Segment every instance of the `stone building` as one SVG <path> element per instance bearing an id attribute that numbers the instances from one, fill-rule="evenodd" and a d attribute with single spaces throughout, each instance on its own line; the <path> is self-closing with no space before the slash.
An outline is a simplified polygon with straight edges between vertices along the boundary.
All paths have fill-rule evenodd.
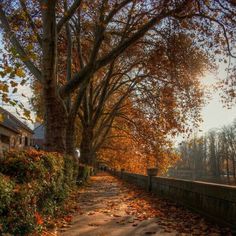
<path id="1" fill-rule="evenodd" d="M 33 138 L 34 138 L 34 142 L 38 147 L 41 150 L 45 149 L 44 142 L 45 144 L 45 129 L 44 124 L 40 123 L 35 123 L 34 126 L 34 131 L 33 129 L 34 133 Z"/>
<path id="2" fill-rule="evenodd" d="M 25 124 L 9 112 L 6 110 L 0 107 L 0 113 L 3 118 L 0 122 L 0 149 L 1 151 L 5 150 L 16 149 L 20 149 L 29 148 L 29 147 L 34 145 L 33 135 L 33 131 Z"/>

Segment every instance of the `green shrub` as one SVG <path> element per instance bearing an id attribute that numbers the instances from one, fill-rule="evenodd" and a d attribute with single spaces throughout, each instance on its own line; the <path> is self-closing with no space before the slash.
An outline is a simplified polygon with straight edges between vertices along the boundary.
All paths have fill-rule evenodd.
<path id="1" fill-rule="evenodd" d="M 18 183 L 22 183 L 29 182 L 35 179 L 43 179 L 45 176 L 48 170 L 50 170 L 49 168 L 45 168 L 44 162 L 44 158 L 41 158 L 45 155 L 42 153 L 38 153 L 38 155 L 33 151 L 21 151 L 19 152 L 6 152 L 4 158 L 0 158 L 0 172 L 4 174 L 13 178 Z"/>
<path id="2" fill-rule="evenodd" d="M 0 173 L 0 215 L 3 214 L 5 214 L 5 209 L 7 209 L 9 207 L 12 200 L 12 198 L 14 194 L 13 190 L 15 185 L 15 183 L 8 177 Z"/>
<path id="3" fill-rule="evenodd" d="M 79 170 L 77 160 L 74 158 L 68 155 L 67 155 L 63 158 L 65 158 L 64 170 L 65 180 L 65 184 L 67 184 L 69 186 L 73 185 L 77 182 L 76 181 L 78 174 Z M 71 171 L 68 171 L 69 170 Z"/>
<path id="4" fill-rule="evenodd" d="M 0 159 L 0 187 L 0 223 L 2 226 L 2 231 L 6 233 L 11 233 L 14 235 L 25 235 L 40 227 L 41 221 L 41 215 L 53 215 L 66 197 L 75 184 L 77 175 L 78 167 L 76 162 L 71 156 L 63 156 L 56 153 L 39 152 L 32 150 L 27 151 L 9 152 L 5 154 L 4 158 Z"/>
<path id="5" fill-rule="evenodd" d="M 12 202 L 9 209 L 8 208 L 8 212 L 5 224 L 8 232 L 12 233 L 14 235 L 24 235 L 29 232 L 33 231 L 37 226 L 37 222 L 34 216 L 34 215 L 37 210 L 37 208 L 35 200 L 37 197 L 35 194 L 35 189 L 29 184 L 22 184 L 16 186 L 15 193 L 13 197 Z"/>

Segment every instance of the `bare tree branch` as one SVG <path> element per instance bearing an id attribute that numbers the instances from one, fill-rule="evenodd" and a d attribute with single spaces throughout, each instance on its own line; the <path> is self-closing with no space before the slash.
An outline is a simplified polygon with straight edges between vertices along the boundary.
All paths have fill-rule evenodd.
<path id="1" fill-rule="evenodd" d="M 189 15 L 180 16 L 176 15 L 173 16 L 177 19 L 181 19 L 194 18 L 194 17 L 199 18 L 208 19 L 208 20 L 213 22 L 217 24 L 221 27 L 222 30 L 225 38 L 227 49 L 229 54 L 232 58 L 236 58 L 236 55 L 233 55 L 230 48 L 230 45 L 227 33 L 227 31 L 223 23 L 220 22 L 220 21 L 209 16 L 204 14 L 191 14 Z"/>
<path id="2" fill-rule="evenodd" d="M 122 53 L 131 45 L 145 35 L 146 32 L 151 28 L 158 22 L 159 22 L 163 19 L 169 15 L 164 13 L 159 15 L 151 20 L 146 24 L 132 36 L 126 40 L 125 40 L 115 48 L 109 53 L 102 58 L 97 60 L 94 64 L 96 65 L 94 66 L 91 64 L 89 64 L 83 68 L 80 72 L 75 74 L 71 81 L 70 81 L 63 87 L 61 89 L 60 93 L 62 97 L 68 96 L 69 93 L 73 92 L 76 88 L 80 86 L 81 82 L 85 80 L 87 76 L 86 75 L 94 71 L 96 71 L 106 65 L 111 61 L 115 59 L 116 57 Z"/>
<path id="3" fill-rule="evenodd" d="M 59 34 L 62 28 L 67 21 L 71 19 L 70 18 L 74 15 L 75 12 L 81 4 L 82 2 L 82 0 L 75 0 L 73 4 L 71 6 L 67 12 L 65 12 L 65 15 L 61 18 L 57 24 L 57 33 Z"/>

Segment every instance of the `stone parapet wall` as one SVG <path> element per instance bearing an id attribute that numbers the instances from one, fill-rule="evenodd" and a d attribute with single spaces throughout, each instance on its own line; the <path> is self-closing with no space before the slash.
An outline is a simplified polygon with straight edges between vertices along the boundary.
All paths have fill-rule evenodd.
<path id="1" fill-rule="evenodd" d="M 219 223 L 227 225 L 236 230 L 236 186 L 232 186 L 196 181 L 186 180 L 173 178 L 161 177 L 151 177 L 151 191 L 159 196 L 172 200 L 196 211 Z M 142 188 L 146 189 L 150 189 L 148 185 L 148 176 L 130 173 L 122 171 L 122 172 L 113 171 L 112 173 L 128 182 L 132 183 Z"/>

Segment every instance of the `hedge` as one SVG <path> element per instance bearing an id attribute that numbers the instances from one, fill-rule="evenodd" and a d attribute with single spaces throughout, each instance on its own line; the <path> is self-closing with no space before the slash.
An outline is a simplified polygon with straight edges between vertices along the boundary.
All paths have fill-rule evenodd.
<path id="1" fill-rule="evenodd" d="M 10 233 L 14 235 L 23 235 L 41 228 L 43 217 L 49 215 L 53 216 L 63 201 L 68 195 L 70 191 L 75 185 L 78 173 L 78 168 L 76 160 L 69 156 L 63 156 L 56 153 L 50 153 L 32 150 L 26 151 L 15 151 L 5 153 L 3 157 L 0 158 L 0 235 L 3 233 Z"/>

